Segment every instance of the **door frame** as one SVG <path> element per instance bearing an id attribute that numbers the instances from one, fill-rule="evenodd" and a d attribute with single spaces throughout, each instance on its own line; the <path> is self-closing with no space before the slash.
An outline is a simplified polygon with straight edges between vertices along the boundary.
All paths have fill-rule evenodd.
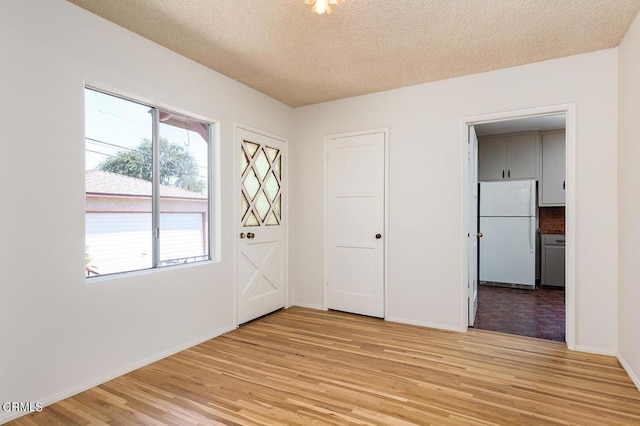
<path id="1" fill-rule="evenodd" d="M 237 146 L 238 130 L 241 129 L 262 135 L 283 142 L 285 146 L 283 151 L 284 159 L 282 166 L 282 171 L 285 182 L 283 194 L 284 198 L 284 217 L 283 224 L 285 227 L 285 259 L 284 274 L 285 300 L 284 309 L 288 308 L 290 299 L 290 288 L 288 280 L 289 276 L 289 206 L 289 169 L 288 165 L 289 159 L 288 151 L 289 147 L 288 141 L 283 137 L 246 125 L 238 122 L 234 122 L 233 141 L 233 153 L 234 163 L 232 168 L 234 175 L 234 189 L 233 228 L 233 280 L 234 284 L 233 289 L 233 325 L 238 329 L 238 289 L 239 285 L 238 280 L 238 246 L 239 224 L 238 215 L 239 217 L 241 198 L 240 199 L 241 181 L 238 174 L 240 158 L 239 153 L 239 147 Z"/>
<path id="2" fill-rule="evenodd" d="M 576 287 L 575 272 L 576 258 L 575 254 L 576 242 L 576 164 L 575 145 L 576 141 L 575 116 L 575 104 L 563 104 L 464 117 L 461 120 L 461 139 L 463 144 L 462 151 L 464 165 L 463 188 L 463 207 L 462 236 L 463 242 L 464 270 L 462 284 L 461 310 L 462 314 L 461 323 L 466 331 L 469 323 L 468 312 L 468 284 L 469 274 L 468 267 L 469 239 L 467 235 L 467 225 L 470 214 L 470 195 L 467 186 L 469 171 L 467 159 L 469 154 L 469 126 L 534 116 L 565 114 L 566 148 L 566 194 L 565 215 L 566 241 L 565 292 L 566 344 L 569 349 L 576 350 Z"/>
<path id="3" fill-rule="evenodd" d="M 389 127 L 385 128 L 381 128 L 325 135 L 324 139 L 323 172 L 323 278 L 323 309 L 328 311 L 328 298 L 327 294 L 328 282 L 328 198 L 328 147 L 329 143 L 332 139 L 371 134 L 384 133 L 384 205 L 383 254 L 383 286 L 384 308 L 384 319 L 389 311 L 388 304 L 389 299 L 388 294 L 389 270 L 388 266 L 389 224 Z"/>

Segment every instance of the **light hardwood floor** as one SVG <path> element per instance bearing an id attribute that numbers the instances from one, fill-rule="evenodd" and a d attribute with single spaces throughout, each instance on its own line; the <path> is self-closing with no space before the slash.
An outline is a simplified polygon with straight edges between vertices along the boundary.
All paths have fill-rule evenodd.
<path id="1" fill-rule="evenodd" d="M 123 376 L 15 421 L 14 425 L 87 424 L 158 424 L 179 425 L 204 424 L 271 425 L 275 424 L 504 425 L 640 425 L 640 394 L 615 358 L 572 352 L 561 343 L 475 330 L 464 333 L 447 332 L 342 313 L 292 308 L 271 315 L 231 332 Z"/>

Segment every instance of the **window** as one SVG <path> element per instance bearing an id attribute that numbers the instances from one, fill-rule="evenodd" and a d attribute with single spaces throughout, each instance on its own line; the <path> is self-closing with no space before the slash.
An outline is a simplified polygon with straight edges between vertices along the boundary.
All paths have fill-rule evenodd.
<path id="1" fill-rule="evenodd" d="M 210 260 L 210 182 L 211 124 L 182 115 L 88 88 L 85 91 L 86 109 L 85 113 L 86 193 L 85 269 L 88 277 Z"/>

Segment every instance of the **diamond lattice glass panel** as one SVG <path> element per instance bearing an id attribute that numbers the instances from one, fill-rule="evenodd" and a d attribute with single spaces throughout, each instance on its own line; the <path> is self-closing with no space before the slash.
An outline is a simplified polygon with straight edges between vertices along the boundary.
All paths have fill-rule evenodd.
<path id="1" fill-rule="evenodd" d="M 250 158 L 254 156 L 256 152 L 259 147 L 259 145 L 248 141 L 244 141 L 244 148 Z"/>
<path id="2" fill-rule="evenodd" d="M 273 172 L 270 172 L 267 178 L 264 182 L 265 191 L 269 197 L 269 201 L 273 201 L 275 198 L 280 188 L 280 186 Z"/>
<path id="3" fill-rule="evenodd" d="M 267 227 L 268 226 L 272 226 L 279 225 L 279 222 L 274 213 L 272 212 L 269 216 L 266 222 Z"/>
<path id="4" fill-rule="evenodd" d="M 260 180 L 262 181 L 266 176 L 270 166 L 265 154 L 264 150 L 261 150 L 258 155 L 254 163 Z"/>
<path id="5" fill-rule="evenodd" d="M 255 203 L 255 207 L 257 210 L 261 221 L 264 221 L 270 208 L 270 204 L 266 196 L 263 191 L 260 191 L 256 202 Z"/>
<path id="6" fill-rule="evenodd" d="M 260 187 L 260 183 L 253 169 L 250 169 L 249 172 L 243 181 L 243 185 L 246 191 L 251 199 L 252 200 L 254 199 Z"/>
<path id="7" fill-rule="evenodd" d="M 244 226 L 247 227 L 255 226 L 259 226 L 259 223 L 256 216 L 252 210 L 249 215 L 247 217 L 244 223 Z"/>
<path id="8" fill-rule="evenodd" d="M 270 161 L 273 162 L 278 154 L 279 150 L 275 148 L 270 147 L 266 147 L 264 148 Z"/>
<path id="9" fill-rule="evenodd" d="M 275 174 L 280 181 L 282 179 L 281 172 L 281 161 L 282 157 L 280 155 L 273 163 L 272 167 Z"/>
<path id="10" fill-rule="evenodd" d="M 249 204 L 245 194 L 242 194 L 241 207 L 241 218 L 244 218 L 249 208 Z"/>
<path id="11" fill-rule="evenodd" d="M 242 155 L 241 166 L 241 174 L 244 174 L 249 164 L 249 163 L 246 152 L 243 151 Z"/>
<path id="12" fill-rule="evenodd" d="M 276 201 L 273 204 L 272 202 L 273 210 L 273 211 L 278 219 L 281 219 L 281 207 L 282 201 L 281 196 L 278 196 Z"/>

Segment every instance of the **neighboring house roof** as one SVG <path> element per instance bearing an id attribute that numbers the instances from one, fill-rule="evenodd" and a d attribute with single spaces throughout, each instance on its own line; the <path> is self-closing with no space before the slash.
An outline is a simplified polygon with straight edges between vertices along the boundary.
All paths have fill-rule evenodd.
<path id="1" fill-rule="evenodd" d="M 103 194 L 106 195 L 116 195 L 133 197 L 134 196 L 142 196 L 151 197 L 152 193 L 152 183 L 149 181 L 99 170 L 90 170 L 86 172 L 86 193 L 93 195 Z M 206 194 L 189 191 L 178 188 L 165 185 L 160 185 L 160 192 L 163 197 L 190 199 L 207 199 Z"/>

